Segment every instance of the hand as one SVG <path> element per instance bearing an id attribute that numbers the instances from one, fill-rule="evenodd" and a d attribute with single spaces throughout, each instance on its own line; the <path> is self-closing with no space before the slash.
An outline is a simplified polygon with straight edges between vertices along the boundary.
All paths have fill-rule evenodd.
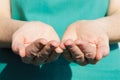
<path id="1" fill-rule="evenodd" d="M 54 40 L 52 40 L 48 42 L 44 39 L 40 38 L 42 39 L 38 39 L 32 43 L 28 46 L 27 45 L 26 51 L 26 55 L 23 59 L 25 62 L 30 63 L 37 65 L 46 63 L 51 62 L 57 59 L 60 55 L 60 53 L 62 53 L 60 48 L 59 47 L 59 42 L 58 42 Z"/>
<path id="2" fill-rule="evenodd" d="M 24 25 L 20 28 L 13 34 L 12 43 L 12 48 L 15 53 L 19 53 L 17 54 L 20 55 L 20 56 L 25 63 L 33 63 L 33 59 L 34 59 L 33 55 L 36 55 L 30 52 L 33 51 L 35 47 L 29 48 L 29 46 L 36 45 L 40 45 L 37 47 L 42 46 L 43 48 L 39 50 L 41 51 L 42 49 L 42 53 L 40 51 L 39 54 L 42 54 L 49 56 L 47 55 L 49 54 L 45 54 L 43 53 L 49 53 L 50 49 L 51 50 L 53 51 L 54 49 L 52 48 L 47 49 L 49 48 L 47 47 L 50 47 L 51 44 L 54 48 L 55 47 L 55 51 L 59 53 L 60 53 L 60 48 L 58 47 L 59 43 L 59 39 L 58 36 L 52 27 L 48 25 L 41 22 L 28 22 L 28 23 Z M 54 53 L 50 53 L 51 55 Z M 46 51 L 48 49 L 48 52 Z M 38 63 L 40 62 L 38 61 L 37 61 Z M 36 52 L 35 50 L 34 52 Z M 31 53 L 28 53 L 29 52 Z"/>
<path id="3" fill-rule="evenodd" d="M 99 60 L 108 55 L 109 51 L 109 40 L 107 35 L 107 31 L 106 33 L 102 28 L 102 25 L 95 21 L 91 21 L 93 20 L 89 21 L 79 21 L 74 23 L 69 26 L 64 35 L 62 40 L 61 47 L 62 48 L 67 50 L 63 51 L 65 52 L 63 55 L 67 60 L 75 62 L 81 65 L 85 65 L 89 63 L 92 64 L 94 64 L 98 62 Z"/>

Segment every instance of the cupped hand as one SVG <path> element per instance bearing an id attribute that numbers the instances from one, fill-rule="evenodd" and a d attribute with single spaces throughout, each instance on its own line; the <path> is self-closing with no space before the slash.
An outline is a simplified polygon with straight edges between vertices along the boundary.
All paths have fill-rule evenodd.
<path id="1" fill-rule="evenodd" d="M 67 59 L 67 60 L 72 61 L 81 65 L 92 64 L 94 64 L 98 62 L 99 60 L 108 55 L 109 51 L 109 37 L 108 39 L 107 32 L 101 27 L 104 27 L 100 23 L 94 20 L 87 20 L 89 21 L 85 20 L 87 21 L 78 21 L 74 23 L 69 26 L 64 34 L 63 38 L 62 39 L 61 48 L 65 49 L 64 50 L 63 56 Z"/>
<path id="2" fill-rule="evenodd" d="M 60 43 L 58 41 L 54 40 L 48 41 L 44 39 L 40 38 L 42 39 L 38 39 L 32 43 L 28 46 L 26 48 L 26 55 L 23 59 L 26 63 L 30 63 L 33 64 L 38 65 L 54 61 L 59 57 L 62 52 L 60 51 L 62 51 L 59 47 Z"/>
<path id="3" fill-rule="evenodd" d="M 18 54 L 22 58 L 23 62 L 27 63 L 31 64 L 30 63 L 34 64 L 35 63 L 44 63 L 42 62 L 46 60 L 45 58 L 49 59 L 46 57 L 50 56 L 48 54 L 55 56 L 53 54 L 57 55 L 54 59 L 60 55 L 59 53 L 63 52 L 62 51 L 58 45 L 60 44 L 60 41 L 58 36 L 52 27 L 44 23 L 40 22 L 29 22 L 27 23 L 21 27 L 13 34 L 12 43 L 12 48 L 14 52 Z M 52 60 L 47 60 L 50 61 Z M 39 52 L 39 56 L 38 54 Z M 35 57 L 36 55 L 36 59 Z"/>

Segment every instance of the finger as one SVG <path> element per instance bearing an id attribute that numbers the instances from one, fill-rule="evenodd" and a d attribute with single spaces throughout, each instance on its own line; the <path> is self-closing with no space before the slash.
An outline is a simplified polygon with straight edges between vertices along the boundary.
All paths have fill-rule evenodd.
<path id="1" fill-rule="evenodd" d="M 31 62 L 31 64 L 38 65 L 44 64 L 45 58 L 43 56 L 39 55 L 39 57 L 34 57 Z"/>
<path id="2" fill-rule="evenodd" d="M 35 62 L 38 64 L 42 64 L 47 60 L 48 60 L 49 57 L 52 53 L 53 52 L 55 51 L 55 48 L 59 46 L 59 43 L 56 41 L 53 40 L 49 42 L 39 53 L 39 57 L 37 58 L 36 58 Z"/>
<path id="3" fill-rule="evenodd" d="M 55 41 L 51 41 L 52 48 L 49 50 L 52 50 L 48 53 L 50 53 L 48 59 L 44 61 L 46 62 L 46 63 L 54 61 L 57 59 L 58 59 L 58 58 L 63 51 L 60 47 L 59 48 L 60 43 Z M 57 44 L 57 45 L 56 46 L 56 44 Z"/>
<path id="4" fill-rule="evenodd" d="M 75 45 L 75 43 L 71 40 L 67 40 L 65 43 L 65 45 L 72 55 L 72 57 L 75 61 L 76 62 L 80 64 L 82 64 L 86 63 L 84 56 L 84 55 L 81 51 L 77 45 Z"/>
<path id="5" fill-rule="evenodd" d="M 28 59 L 24 59 L 24 58 L 26 55 L 25 48 L 25 44 L 20 42 L 19 43 L 17 42 L 18 43 L 14 46 L 12 47 L 16 47 L 14 49 L 14 53 L 15 51 L 18 55 L 19 53 L 19 57 L 20 56 L 22 61 L 25 63 L 29 60 Z"/>
<path id="6" fill-rule="evenodd" d="M 67 40 L 63 40 L 65 41 L 62 41 L 60 46 L 64 51 L 64 53 L 62 55 L 65 59 L 71 62 L 75 61 L 73 60 L 71 52 L 68 50 L 65 44 Z"/>
<path id="7" fill-rule="evenodd" d="M 62 41 L 60 44 L 60 48 L 64 50 L 66 49 L 65 44 L 64 46 L 65 41 Z"/>
<path id="8" fill-rule="evenodd" d="M 17 44 L 19 45 L 18 48 L 19 53 L 20 57 L 24 57 L 25 55 L 25 48 L 24 44 Z"/>
<path id="9" fill-rule="evenodd" d="M 54 49 L 52 53 L 50 53 L 49 58 L 45 61 L 47 62 L 51 62 L 57 60 L 59 56 L 60 56 L 63 51 L 61 48 L 58 47 Z"/>
<path id="10" fill-rule="evenodd" d="M 51 40 L 53 41 L 48 42 L 48 44 L 43 48 L 39 54 L 40 55 L 45 56 L 43 57 L 48 57 L 53 50 L 59 46 L 59 43 L 57 41 Z"/>
<path id="11" fill-rule="evenodd" d="M 60 53 L 56 53 L 55 51 L 53 52 L 52 52 L 48 59 L 45 61 L 46 63 L 54 61 L 58 59 L 61 54 Z"/>
<path id="12" fill-rule="evenodd" d="M 63 49 L 59 47 L 57 47 L 56 49 L 55 47 L 55 52 L 60 54 L 63 53 Z"/>
<path id="13" fill-rule="evenodd" d="M 38 56 L 37 52 L 38 53 L 47 43 L 48 42 L 44 39 L 39 39 L 35 41 L 34 42 L 27 46 L 26 51 L 26 55 L 23 59 L 22 57 L 23 62 L 28 63 L 28 64 L 31 63 L 31 62 L 35 56 Z"/>
<path id="14" fill-rule="evenodd" d="M 23 62 L 27 64 L 31 64 L 32 61 L 35 56 L 27 56 L 29 57 L 25 57 L 21 58 Z"/>
<path id="15" fill-rule="evenodd" d="M 29 45 L 26 49 L 26 54 L 27 56 L 31 56 L 32 55 L 37 56 L 38 54 L 43 48 L 47 43 L 47 40 L 45 39 L 39 39 L 35 41 Z"/>
<path id="16" fill-rule="evenodd" d="M 64 49 L 64 53 L 63 51 L 62 55 L 67 61 L 72 62 L 73 62 L 72 56 L 69 51 L 70 50 Z"/>
<path id="17" fill-rule="evenodd" d="M 81 42 L 80 40 L 76 40 L 75 42 L 78 47 L 79 45 L 79 47 L 83 53 L 84 53 L 86 58 L 90 59 L 94 59 L 96 55 L 96 44 L 87 42 L 82 42 L 84 41 Z"/>
<path id="18" fill-rule="evenodd" d="M 99 60 L 103 57 L 107 56 L 109 53 L 109 49 L 110 51 L 109 46 L 109 40 L 107 39 L 99 42 L 98 41 L 97 47 L 97 51 L 96 60 Z"/>
<path id="19" fill-rule="evenodd" d="M 13 41 L 12 46 L 12 48 L 14 52 L 18 54 L 21 58 L 21 60 L 25 63 L 26 63 L 28 59 L 24 59 L 24 58 L 26 55 L 26 50 L 25 49 L 26 45 L 24 43 L 24 39 L 19 37 L 19 40 L 18 38 L 13 40 L 12 43 Z"/>
<path id="20" fill-rule="evenodd" d="M 93 64 L 94 64 L 95 57 L 96 55 L 96 44 L 90 43 L 84 41 L 76 40 L 75 43 L 81 50 L 83 52 L 88 63 Z"/>
<path id="21" fill-rule="evenodd" d="M 62 48 L 63 50 L 62 56 L 68 61 L 72 62 L 73 61 L 72 56 L 69 52 L 69 49 L 68 51 L 64 44 L 65 42 L 65 40 L 61 42 L 60 46 L 61 50 Z"/>
<path id="22" fill-rule="evenodd" d="M 21 57 L 24 57 L 25 55 L 25 48 L 24 39 L 22 37 L 18 39 L 13 39 L 12 44 L 12 50 L 16 53 Z"/>

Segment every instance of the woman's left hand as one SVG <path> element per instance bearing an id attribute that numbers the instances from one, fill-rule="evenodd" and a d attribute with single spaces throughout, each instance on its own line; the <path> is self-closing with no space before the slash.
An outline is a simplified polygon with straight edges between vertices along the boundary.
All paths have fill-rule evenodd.
<path id="1" fill-rule="evenodd" d="M 72 61 L 79 64 L 79 65 L 94 64 L 98 62 L 99 60 L 108 55 L 109 51 L 109 39 L 107 35 L 107 31 L 106 33 L 102 28 L 102 24 L 101 24 L 94 20 L 87 20 L 85 21 L 79 21 L 74 23 L 69 26 L 64 34 L 64 35 L 62 39 L 61 48 L 65 49 L 64 50 L 63 56 L 67 59 L 67 60 Z"/>

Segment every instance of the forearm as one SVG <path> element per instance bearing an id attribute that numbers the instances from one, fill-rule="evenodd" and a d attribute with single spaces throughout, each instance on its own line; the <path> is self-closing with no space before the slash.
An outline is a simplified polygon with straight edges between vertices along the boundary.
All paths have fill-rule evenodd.
<path id="1" fill-rule="evenodd" d="M 120 12 L 117 12 L 113 14 L 103 18 L 99 19 L 96 20 L 100 26 L 101 27 L 102 27 L 104 31 L 105 29 L 105 31 L 107 34 L 109 38 L 110 42 L 119 42 L 120 40 Z"/>
<path id="2" fill-rule="evenodd" d="M 12 38 L 13 33 L 23 25 L 27 22 L 14 20 L 8 18 L 2 17 L 0 15 L 0 47 L 3 48 L 9 48 L 11 46 Z"/>

